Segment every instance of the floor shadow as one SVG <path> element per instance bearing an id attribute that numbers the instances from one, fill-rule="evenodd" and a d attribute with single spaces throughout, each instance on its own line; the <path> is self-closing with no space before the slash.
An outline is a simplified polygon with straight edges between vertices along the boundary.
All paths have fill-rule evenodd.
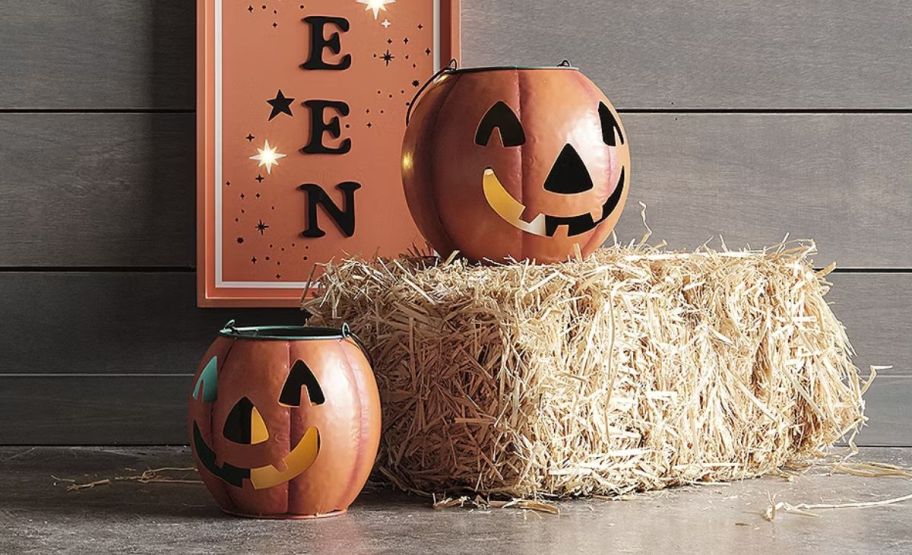
<path id="1" fill-rule="evenodd" d="M 21 448 L 0 448 L 0 473 L 17 479 L 0 482 L 0 522 L 5 517 L 20 521 L 53 518 L 58 521 L 93 522 L 98 523 L 143 517 L 176 522 L 216 518 L 237 518 L 222 513 L 202 483 L 142 483 L 128 478 L 151 468 L 187 468 L 193 466 L 192 456 L 188 447 L 118 448 L 82 448 L 25 447 Z M 371 513 L 395 506 L 412 510 L 431 509 L 429 500 L 393 491 L 386 487 L 371 487 L 366 489 L 353 506 L 358 512 Z M 197 474 L 192 471 L 167 472 L 168 478 L 198 480 Z M 84 484 L 103 480 L 109 481 L 76 491 L 67 490 L 73 483 Z"/>

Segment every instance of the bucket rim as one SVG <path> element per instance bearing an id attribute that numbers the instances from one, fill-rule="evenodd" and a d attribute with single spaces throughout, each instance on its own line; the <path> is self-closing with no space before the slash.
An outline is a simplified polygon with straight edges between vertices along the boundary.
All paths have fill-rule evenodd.
<path id="1" fill-rule="evenodd" d="M 301 341 L 316 340 L 331 340 L 348 338 L 352 334 L 345 328 L 318 327 L 303 325 L 264 325 L 237 327 L 231 322 L 219 331 L 219 336 L 238 339 L 257 340 Z"/>

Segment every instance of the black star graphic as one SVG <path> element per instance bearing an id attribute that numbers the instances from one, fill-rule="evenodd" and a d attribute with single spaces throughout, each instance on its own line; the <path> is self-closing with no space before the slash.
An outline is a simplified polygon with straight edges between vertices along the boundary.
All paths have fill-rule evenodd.
<path id="1" fill-rule="evenodd" d="M 432 51 L 428 48 L 429 49 L 426 49 L 425 53 L 428 55 L 430 55 Z"/>
<path id="2" fill-rule="evenodd" d="M 409 43 L 409 39 L 406 37 L 405 37 L 403 42 L 405 43 L 403 44 L 407 44 Z"/>
<path id="3" fill-rule="evenodd" d="M 419 30 L 423 29 L 423 25 L 421 24 L 419 24 L 418 27 Z"/>
<path id="4" fill-rule="evenodd" d="M 267 103 L 272 106 L 272 110 L 268 119 L 271 120 L 280 114 L 283 113 L 293 117 L 293 114 L 290 107 L 291 103 L 296 99 L 292 98 L 286 98 L 281 90 L 278 90 L 277 95 L 274 99 L 267 100 Z"/>
<path id="5" fill-rule="evenodd" d="M 388 49 L 387 50 L 381 57 L 385 62 L 387 67 L 389 66 L 391 61 L 396 58 L 394 57 Z"/>
<path id="6" fill-rule="evenodd" d="M 261 184 L 264 179 L 262 175 L 258 174 L 258 176 L 254 179 L 257 180 Z"/>
<path id="7" fill-rule="evenodd" d="M 230 181 L 226 181 L 226 186 L 230 186 L 231 185 Z"/>
<path id="8" fill-rule="evenodd" d="M 392 39 L 388 39 L 387 42 L 387 43 L 391 45 L 393 43 Z"/>
<path id="9" fill-rule="evenodd" d="M 244 137 L 249 141 L 247 142 L 252 142 L 255 138 L 256 137 L 249 133 L 248 136 Z"/>
<path id="10" fill-rule="evenodd" d="M 261 220 L 259 220 L 257 225 L 255 226 L 258 231 L 263 235 L 266 229 L 270 227 Z"/>
<path id="11" fill-rule="evenodd" d="M 420 86 L 420 82 L 418 80 L 414 80 L 412 83 L 413 88 L 414 87 L 416 87 Z"/>
<path id="12" fill-rule="evenodd" d="M 251 262 L 254 264 L 258 263 L 257 262 L 257 258 L 255 256 L 251 258 Z"/>
<path id="13" fill-rule="evenodd" d="M 248 7 L 248 11 L 251 12 L 253 12 L 254 9 L 252 5 L 249 5 Z"/>

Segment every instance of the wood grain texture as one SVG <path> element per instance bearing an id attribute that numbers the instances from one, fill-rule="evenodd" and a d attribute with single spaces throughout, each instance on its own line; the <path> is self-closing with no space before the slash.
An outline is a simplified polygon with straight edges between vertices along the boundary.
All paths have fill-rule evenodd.
<path id="1" fill-rule="evenodd" d="M 815 239 L 821 253 L 817 260 L 823 266 L 835 260 L 842 267 L 912 268 L 912 180 L 912 115 L 834 114 L 623 114 L 629 138 L 632 162 L 630 198 L 617 230 L 621 239 L 639 238 L 644 234 L 638 202 L 645 202 L 653 241 L 666 240 L 675 248 L 693 248 L 721 234 L 730 248 L 777 244 L 788 232 L 792 239 Z"/>
<path id="2" fill-rule="evenodd" d="M 167 377 L 96 376 L 90 377 L 50 377 L 34 377 L 0 378 L 0 415 L 16 425 L 7 425 L 0 428 L 0 445 L 126 445 L 187 444 L 185 427 L 188 395 L 193 376 Z"/>
<path id="3" fill-rule="evenodd" d="M 186 401 L 193 376 L 119 376 L 0 377 L 0 418 L 18 425 L 0 427 L 0 445 L 31 445 L 36 444 L 75 445 L 136 445 L 185 444 Z M 866 396 L 868 423 L 855 441 L 859 446 L 912 446 L 912 429 L 908 424 L 908 406 L 912 398 L 912 376 L 886 376 L 876 379 Z"/>
<path id="4" fill-rule="evenodd" d="M 303 312 L 293 309 L 270 310 L 266 309 L 195 309 L 195 276 L 192 272 L 170 273 L 98 272 L 0 272 L 0 313 L 4 321 L 0 335 L 0 374 L 69 373 L 107 374 L 192 374 L 205 350 L 228 319 L 236 319 L 239 325 L 303 322 Z"/>
<path id="5" fill-rule="evenodd" d="M 885 374 L 875 379 L 865 396 L 867 424 L 856 439 L 856 443 L 861 446 L 912 446 L 912 425 L 910 427 L 909 408 L 912 403 L 912 377 Z"/>
<path id="6" fill-rule="evenodd" d="M 849 274 L 832 274 L 827 278 L 834 284 L 827 298 L 836 316 L 845 324 L 849 338 L 858 353 L 855 362 L 862 372 L 867 374 L 871 366 L 892 366 L 892 369 L 879 372 L 886 376 L 912 376 L 912 295 L 912 273 L 888 273 L 884 274 L 853 273 Z"/>
<path id="7" fill-rule="evenodd" d="M 750 0 L 693 0 L 646 2 L 604 2 L 600 0 L 579 0 L 572 2 L 529 2 L 525 0 L 463 0 L 463 49 L 465 65 L 551 65 L 567 58 L 580 67 L 603 88 L 617 108 L 725 109 L 740 108 L 912 108 L 912 25 L 912 4 L 903 0 L 877 0 L 861 3 L 850 0 L 773 0 L 760 5 Z"/>
<path id="8" fill-rule="evenodd" d="M 631 195 L 617 231 L 622 239 L 640 238 L 644 232 L 637 202 L 645 202 L 654 241 L 665 240 L 675 247 L 692 248 L 721 233 L 730 247 L 771 245 L 790 233 L 792 238 L 812 238 L 818 240 L 821 266 L 835 260 L 843 267 L 912 268 L 912 161 L 912 115 L 834 114 L 623 114 L 630 139 L 633 164 Z M 165 266 L 192 267 L 194 263 L 194 122 L 191 114 L 0 114 L 0 225 L 0 266 Z"/>
<path id="9" fill-rule="evenodd" d="M 224 323 L 232 318 L 245 325 L 268 323 L 302 323 L 304 314 L 296 309 L 198 309 L 194 307 L 195 276 L 190 273 L 99 272 L 1 272 L 0 277 L 0 313 L 8 324 L 0 336 L 0 374 L 69 373 L 111 374 L 116 373 L 143 373 L 166 374 L 194 372 L 200 356 Z M 865 371 L 870 366 L 895 366 L 889 374 L 912 376 L 912 346 L 908 339 L 912 334 L 912 273 L 854 273 L 830 275 L 833 287 L 827 298 L 837 316 L 845 323 L 850 338 L 858 354 L 856 364 Z"/>
<path id="10" fill-rule="evenodd" d="M 907 108 L 912 106 L 911 6 L 902 0 L 877 0 L 865 4 L 846 0 L 797 2 L 774 0 L 760 8 L 748 0 L 695 0 L 605 4 L 597 0 L 531 3 L 521 0 L 463 0 L 463 52 L 466 65 L 555 64 L 568 57 L 602 86 L 618 108 Z M 0 56 L 4 61 L 4 78 L 0 86 L 0 108 L 194 108 L 195 4 L 192 0 L 86 0 L 79 2 L 31 0 L 26 8 L 19 2 L 0 3 Z"/>
<path id="11" fill-rule="evenodd" d="M 30 0 L 26 2 L 1 2 L 0 8 L 0 57 L 3 61 L 0 85 L 0 108 L 34 109 L 39 108 L 193 109 L 195 102 L 195 0 Z"/>
<path id="12" fill-rule="evenodd" d="M 195 263 L 195 123 L 193 114 L 0 114 L 0 235 L 0 266 L 177 266 L 191 268 Z"/>
<path id="13" fill-rule="evenodd" d="M 0 420 L 29 422 L 29 426 L 11 426 L 0 430 L 0 444 L 52 443 L 57 444 L 136 444 L 183 443 L 184 402 L 190 376 L 218 328 L 231 317 L 243 323 L 300 322 L 302 314 L 293 310 L 202 310 L 193 308 L 194 282 L 191 273 L 69 272 L 0 272 L 0 312 L 9 323 L 0 336 Z M 845 323 L 858 353 L 857 363 L 862 367 L 893 364 L 894 369 L 883 371 L 867 397 L 870 424 L 859 440 L 864 445 L 912 445 L 912 432 L 907 427 L 906 405 L 912 400 L 912 358 L 908 338 L 912 333 L 912 273 L 862 274 L 833 275 L 834 288 L 830 296 L 836 313 Z"/>
<path id="14" fill-rule="evenodd" d="M 303 316 L 295 310 L 196 310 L 193 272 L 131 272 L 130 267 L 194 267 L 195 121 L 195 110 L 195 2 L 191 0 L 38 0 L 0 3 L 0 110 L 100 110 L 105 113 L 0 113 L 0 267 L 112 267 L 120 272 L 0 272 L 0 313 L 6 322 L 0 339 L 0 417 L 27 425 L 0 427 L 0 444 L 184 444 L 184 403 L 190 375 L 218 328 L 231 317 L 245 323 L 299 322 Z M 747 0 L 690 0 L 619 4 L 585 0 L 539 3 L 516 0 L 463 0 L 463 52 L 466 65 L 553 64 L 568 57 L 600 85 L 619 108 L 629 110 L 703 110 L 729 113 L 623 113 L 634 159 L 631 196 L 617 232 L 623 240 L 643 235 L 637 202 L 645 202 L 654 240 L 689 249 L 721 233 L 730 247 L 771 245 L 785 236 L 817 239 L 820 266 L 835 260 L 844 268 L 911 269 L 912 260 L 912 113 L 851 114 L 837 112 L 912 110 L 912 4 L 899 0 L 772 1 L 761 6 Z M 873 384 L 867 398 L 869 426 L 858 439 L 861 445 L 912 445 L 907 408 L 912 394 L 912 272 L 834 274 L 831 299 L 858 352 L 857 365 L 894 365 Z M 803 110 L 827 113 L 730 113 L 739 111 Z"/>

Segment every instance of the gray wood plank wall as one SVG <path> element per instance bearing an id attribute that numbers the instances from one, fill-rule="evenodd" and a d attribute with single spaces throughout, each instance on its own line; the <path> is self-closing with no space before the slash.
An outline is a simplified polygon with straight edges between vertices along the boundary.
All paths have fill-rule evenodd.
<path id="1" fill-rule="evenodd" d="M 760 9 L 750 0 L 664 0 L 653 2 L 463 0 L 464 65 L 549 64 L 569 58 L 597 82 L 620 109 L 632 143 L 634 168 L 631 204 L 618 226 L 621 237 L 639 237 L 642 232 L 636 201 L 645 202 L 654 236 L 678 247 L 693 247 L 721 234 L 729 246 L 771 244 L 785 236 L 816 239 L 820 248 L 818 264 L 839 263 L 831 298 L 857 349 L 859 366 L 889 365 L 867 395 L 869 426 L 858 439 L 861 445 L 912 445 L 905 408 L 912 395 L 912 118 L 912 7 L 903 0 L 770 1 Z M 195 1 L 191 0 L 38 0 L 0 5 L 0 288 L 0 416 L 18 425 L 0 428 L 0 444 L 137 444 L 184 443 L 184 400 L 193 367 L 216 329 L 226 320 L 295 322 L 302 316 L 294 310 L 200 310 L 194 308 L 194 171 Z"/>

